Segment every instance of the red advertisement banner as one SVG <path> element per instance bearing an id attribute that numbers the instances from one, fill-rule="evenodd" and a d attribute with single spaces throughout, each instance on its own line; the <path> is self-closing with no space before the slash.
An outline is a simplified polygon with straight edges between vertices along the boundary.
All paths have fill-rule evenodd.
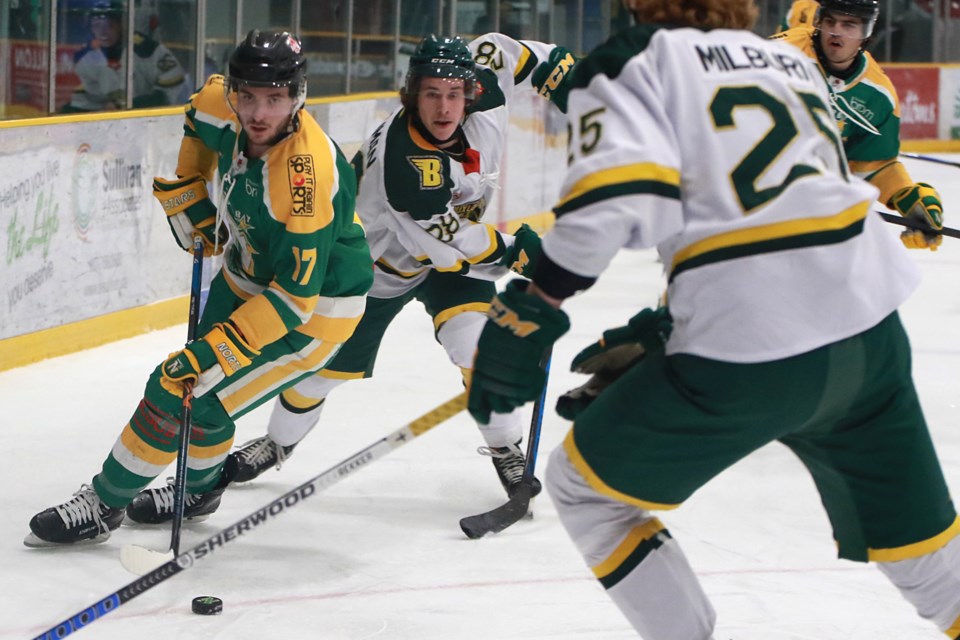
<path id="1" fill-rule="evenodd" d="M 940 68 L 929 66 L 919 67 L 897 66 L 884 69 L 896 88 L 901 105 L 901 140 L 918 139 L 934 139 L 938 137 Z"/>
<path id="2" fill-rule="evenodd" d="M 47 115 L 48 75 L 49 48 L 44 43 L 19 42 L 13 41 L 10 45 L 9 73 L 5 79 L 7 83 L 6 92 L 9 111 L 21 116 Z M 55 104 L 57 111 L 69 101 L 74 90 L 80 85 L 80 81 L 73 72 L 74 55 L 79 48 L 74 45 L 57 47 L 56 74 L 56 95 Z"/>

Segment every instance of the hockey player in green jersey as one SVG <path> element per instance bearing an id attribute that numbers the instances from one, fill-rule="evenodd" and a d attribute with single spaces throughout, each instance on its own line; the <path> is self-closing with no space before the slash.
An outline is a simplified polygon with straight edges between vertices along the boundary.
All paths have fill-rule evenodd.
<path id="1" fill-rule="evenodd" d="M 812 25 L 817 12 L 820 6 L 819 0 L 795 0 L 790 7 L 779 24 L 779 31 L 782 32 L 793 28 Z"/>
<path id="2" fill-rule="evenodd" d="M 541 356 L 570 326 L 561 302 L 592 284 L 621 248 L 656 247 L 667 274 L 672 333 L 666 312 L 644 311 L 578 357 L 602 360 L 616 344 L 640 343 L 647 353 L 582 410 L 562 444 L 551 454 L 544 481 L 564 527 L 607 593 L 644 640 L 707 640 L 714 637 L 716 613 L 680 546 L 656 512 L 678 508 L 709 480 L 766 444 L 777 440 L 796 454 L 812 476 L 832 526 L 838 556 L 851 561 L 873 562 L 920 614 L 954 639 L 960 635 L 960 526 L 931 440 L 910 371 L 910 345 L 896 311 L 920 282 L 918 267 L 872 208 L 878 189 L 850 174 L 830 109 L 827 88 L 814 62 L 795 49 L 748 32 L 757 15 L 753 0 L 628 0 L 639 24 L 613 37 L 579 62 L 568 97 L 571 160 L 561 191 L 556 224 L 542 239 L 542 254 L 530 281 L 513 280 L 495 300 L 479 341 L 467 406 L 478 422 L 532 400 L 542 391 Z"/>
<path id="3" fill-rule="evenodd" d="M 943 227 L 943 210 L 939 194 L 930 184 L 915 183 L 898 157 L 900 149 L 900 106 L 895 87 L 876 61 L 864 48 L 872 35 L 880 9 L 879 0 L 821 0 L 811 26 L 801 26 L 773 36 L 797 47 L 816 61 L 827 77 L 831 92 L 832 103 L 851 170 L 879 188 L 881 202 L 905 216 L 916 218 L 935 228 Z M 909 229 L 900 234 L 906 247 L 936 250 L 942 241 L 942 236 Z"/>
<path id="4" fill-rule="evenodd" d="M 563 110 L 566 84 L 575 60 L 563 47 L 513 39 L 497 33 L 481 36 L 468 45 L 459 38 L 426 37 L 414 51 L 401 94 L 402 105 L 375 130 L 353 161 L 360 178 L 357 210 L 367 231 L 375 264 L 374 283 L 363 320 L 351 339 L 323 371 L 282 394 L 274 406 L 267 434 L 236 451 L 240 470 L 237 480 L 249 480 L 279 463 L 318 421 L 325 399 L 335 387 L 349 380 L 370 377 L 383 335 L 398 312 L 414 298 L 423 304 L 432 319 L 435 336 L 466 379 L 488 305 L 496 291 L 493 281 L 509 272 L 528 273 L 539 251 L 539 237 L 527 225 L 511 236 L 482 221 L 484 212 L 496 190 L 507 131 L 509 105 L 521 91 L 534 91 Z M 523 432 L 520 413 L 515 411 L 496 416 L 480 430 L 486 444 L 479 451 L 491 456 L 500 480 L 509 494 L 520 481 L 525 458 L 519 446 Z"/>
<path id="5" fill-rule="evenodd" d="M 209 254 L 224 253 L 224 266 L 213 280 L 196 335 L 203 336 L 166 358 L 149 377 L 143 398 L 91 485 L 83 485 L 72 500 L 34 515 L 25 545 L 38 546 L 105 540 L 126 516 L 136 522 L 151 524 L 171 520 L 173 505 L 172 486 L 144 489 L 176 458 L 180 411 L 186 384 L 192 385 L 192 430 L 186 478 L 186 519 L 204 517 L 215 510 L 234 469 L 224 466 L 234 437 L 236 419 L 322 368 L 359 323 L 372 279 L 372 263 L 362 227 L 355 218 L 355 174 L 337 146 L 302 107 L 306 96 L 305 59 L 298 39 L 291 35 L 253 30 L 230 57 L 228 77 L 213 75 L 189 103 L 175 179 L 155 178 L 154 189 L 180 246 L 190 250 L 195 233 L 202 234 Z M 221 178 L 220 209 L 210 201 L 206 186 L 216 171 Z"/>

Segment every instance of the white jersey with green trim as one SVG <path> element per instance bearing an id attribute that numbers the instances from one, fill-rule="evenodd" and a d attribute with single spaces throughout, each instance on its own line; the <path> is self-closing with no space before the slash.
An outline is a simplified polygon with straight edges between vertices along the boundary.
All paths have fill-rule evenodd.
<path id="1" fill-rule="evenodd" d="M 581 277 L 597 278 L 620 248 L 658 247 L 668 278 L 667 300 L 676 325 L 666 348 L 669 354 L 686 353 L 729 362 L 764 362 L 799 354 L 862 332 L 895 311 L 917 285 L 920 273 L 890 228 L 870 211 L 878 190 L 849 173 L 821 74 L 803 53 L 744 31 L 691 29 L 641 25 L 620 33 L 578 63 L 569 97 L 571 163 L 561 191 L 556 227 L 544 236 L 543 249 L 552 262 Z"/>
<path id="2" fill-rule="evenodd" d="M 185 81 L 185 73 L 176 58 L 167 47 L 137 32 L 134 37 L 133 107 L 158 107 L 180 103 Z M 122 43 L 112 48 L 110 55 L 120 56 L 112 59 L 102 48 L 89 45 L 77 53 L 74 71 L 83 85 L 72 94 L 70 105 L 73 110 L 87 111 L 112 110 L 123 106 L 126 77 L 126 58 L 122 55 Z"/>
<path id="3" fill-rule="evenodd" d="M 513 245 L 513 237 L 481 221 L 486 207 L 496 194 L 509 121 L 509 104 L 518 91 L 533 91 L 552 101 L 557 98 L 551 93 L 574 64 L 574 59 L 563 48 L 537 42 L 518 41 L 501 34 L 487 34 L 471 42 L 469 46 L 477 66 L 479 95 L 462 126 L 467 145 L 456 154 L 439 149 L 425 137 L 408 111 L 398 108 L 373 133 L 354 160 L 360 179 L 357 210 L 363 222 L 376 264 L 374 285 L 369 295 L 381 298 L 397 297 L 422 282 L 432 268 L 485 279 L 495 279 L 507 274 L 508 266 L 499 265 L 506 249 Z"/>

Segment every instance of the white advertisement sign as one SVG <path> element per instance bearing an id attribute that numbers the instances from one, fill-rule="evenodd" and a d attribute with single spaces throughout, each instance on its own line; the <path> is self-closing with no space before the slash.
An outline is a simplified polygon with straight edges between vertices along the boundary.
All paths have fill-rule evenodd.
<path id="1" fill-rule="evenodd" d="M 36 127 L 0 130 L 0 141 L 18 136 L 60 141 L 30 149 L 24 140 L 14 140 L 0 148 L 20 147 L 22 151 L 0 155 L 0 247 L 4 248 L 0 276 L 0 339 L 182 295 L 189 280 L 189 259 L 172 241 L 162 212 L 151 197 L 152 176 L 173 174 L 180 128 L 173 118 L 143 119 L 52 125 L 46 133 Z M 183 264 L 183 269 L 169 268 L 175 264 Z"/>
<path id="2" fill-rule="evenodd" d="M 0 340 L 184 295 L 189 289 L 190 258 L 173 240 L 161 208 L 152 195 L 153 176 L 174 177 L 183 124 L 182 114 L 0 129 Z M 518 100 L 511 114 L 511 128 L 501 180 L 501 195 L 488 209 L 485 219 L 492 224 L 543 212 L 554 205 L 565 167 L 564 119 L 547 115 L 542 99 Z M 316 104 L 307 108 L 350 158 L 376 126 L 399 104 L 396 98 Z"/>

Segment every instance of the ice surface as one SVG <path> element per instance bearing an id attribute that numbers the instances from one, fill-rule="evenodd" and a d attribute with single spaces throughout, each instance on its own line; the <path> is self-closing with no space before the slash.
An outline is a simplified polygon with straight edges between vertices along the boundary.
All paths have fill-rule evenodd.
<path id="1" fill-rule="evenodd" d="M 234 640 L 291 637 L 330 639 L 611 639 L 636 637 L 566 538 L 546 495 L 534 501 L 535 517 L 494 536 L 471 542 L 458 529 L 458 518 L 500 505 L 505 500 L 489 460 L 474 453 L 483 440 L 464 413 L 225 547 L 190 570 L 169 579 L 76 634 L 77 638 L 115 640 L 185 638 Z M 69 549 L 33 550 L 20 544 L 32 514 L 62 501 L 93 476 L 141 396 L 146 377 L 155 364 L 184 342 L 184 325 L 0 374 L 0 484 L 4 517 L 0 523 L 0 638 L 25 638 L 41 632 L 134 580 L 119 564 L 119 548 L 131 542 L 163 550 L 169 545 L 169 529 L 120 528 L 106 544 Z M 771 444 L 720 476 L 680 508 L 662 518 L 689 556 L 719 614 L 717 640 L 932 640 L 943 636 L 917 614 L 872 566 L 837 560 L 826 518 L 807 473 L 785 447 Z M 374 379 L 347 384 L 332 394 L 322 421 L 281 471 L 271 471 L 255 483 L 228 491 L 220 510 L 207 522 L 185 525 L 182 546 L 188 548 L 451 397 L 460 391 L 459 374 L 433 339 L 431 325 L 420 305 L 410 304 L 387 333 Z M 901 312 L 914 344 L 915 377 L 950 486 L 960 483 L 960 241 L 947 239 L 939 253 L 912 252 L 925 271 L 925 282 Z M 624 251 L 594 289 L 566 304 L 574 327 L 557 345 L 547 402 L 584 379 L 566 371 L 573 355 L 602 332 L 656 301 L 663 282 L 653 253 Z M 960 169 L 910 161 L 911 172 L 942 190 L 948 224 L 960 227 Z M 569 426 L 550 409 L 543 424 L 541 462 L 560 441 Z M 213 594 L 224 600 L 223 615 L 203 618 L 189 611 L 192 597 Z M 269 405 L 241 420 L 237 442 L 261 435 L 269 414 Z"/>

